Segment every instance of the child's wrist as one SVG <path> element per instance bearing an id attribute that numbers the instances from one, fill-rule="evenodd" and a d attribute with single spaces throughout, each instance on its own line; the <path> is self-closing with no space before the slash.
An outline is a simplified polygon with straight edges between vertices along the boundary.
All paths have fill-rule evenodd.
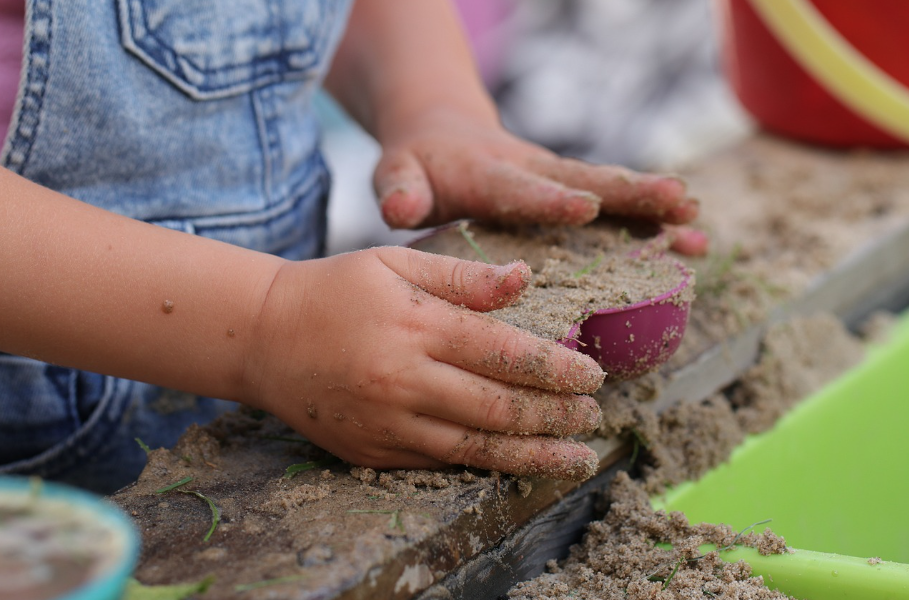
<path id="1" fill-rule="evenodd" d="M 385 147 L 394 145 L 398 139 L 409 137 L 412 133 L 418 134 L 430 125 L 443 122 L 469 123 L 491 128 L 501 127 L 498 111 L 492 102 L 487 103 L 481 100 L 468 101 L 455 98 L 444 101 L 435 102 L 413 103 L 393 112 L 384 113 L 377 123 L 375 135 L 380 144 Z"/>
<path id="2" fill-rule="evenodd" d="M 290 285 L 299 282 L 302 263 L 282 259 L 273 266 L 273 272 L 261 285 L 256 302 L 258 307 L 248 326 L 249 335 L 244 340 L 235 375 L 238 391 L 237 400 L 254 408 L 268 410 L 262 388 L 267 382 L 267 373 L 275 347 L 286 347 L 285 336 L 294 324 L 285 322 L 287 313 L 299 318 L 299 308 L 288 311 L 288 304 L 299 306 L 304 303 L 303 285 Z M 289 352 L 290 348 L 284 348 L 281 352 Z"/>

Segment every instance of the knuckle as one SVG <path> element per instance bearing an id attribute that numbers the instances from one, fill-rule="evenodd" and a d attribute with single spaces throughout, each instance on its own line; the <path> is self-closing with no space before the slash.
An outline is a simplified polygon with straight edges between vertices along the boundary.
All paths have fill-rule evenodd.
<path id="1" fill-rule="evenodd" d="M 486 398 L 481 406 L 481 420 L 477 425 L 485 429 L 497 431 L 512 431 L 516 429 L 518 419 L 512 408 L 512 404 L 507 397 L 502 394 L 496 394 L 493 396 Z"/>
<path id="2" fill-rule="evenodd" d="M 492 351 L 495 361 L 494 368 L 498 371 L 505 373 L 513 373 L 518 369 L 520 364 L 524 363 L 524 346 L 522 338 L 518 332 L 507 327 L 500 327 L 495 335 L 492 345 Z"/>
<path id="3" fill-rule="evenodd" d="M 467 432 L 462 439 L 452 450 L 446 458 L 446 462 L 450 462 L 469 465 L 478 466 L 483 463 L 480 459 L 488 453 L 488 445 L 490 434 L 482 431 L 475 432 Z"/>
<path id="4" fill-rule="evenodd" d="M 379 247 L 375 248 L 369 248 L 361 250 L 362 255 L 381 260 L 384 258 L 394 257 L 397 252 L 397 248 L 387 247 Z"/>
<path id="5" fill-rule="evenodd" d="M 407 397 L 411 388 L 408 376 L 410 369 L 406 367 L 394 369 L 386 368 L 381 365 L 374 365 L 367 368 L 364 379 L 357 383 L 358 387 L 379 403 L 384 403 L 383 399 Z"/>
<path id="6" fill-rule="evenodd" d="M 448 289 L 456 297 L 465 292 L 469 289 L 471 281 L 469 270 L 469 262 L 458 259 L 453 265 L 449 274 Z"/>
<path id="7" fill-rule="evenodd" d="M 370 439 L 357 446 L 355 457 L 350 461 L 357 465 L 377 469 L 386 469 L 398 466 L 404 445 L 399 437 L 390 426 L 376 428 Z"/>

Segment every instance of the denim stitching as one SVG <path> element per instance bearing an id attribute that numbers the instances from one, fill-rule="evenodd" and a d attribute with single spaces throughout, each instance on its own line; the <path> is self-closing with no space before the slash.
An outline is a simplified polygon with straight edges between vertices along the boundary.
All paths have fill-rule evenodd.
<path id="1" fill-rule="evenodd" d="M 203 69 L 192 60 L 176 53 L 168 44 L 153 33 L 147 26 L 147 13 L 142 7 L 142 3 L 136 0 L 120 0 L 117 7 L 120 11 L 121 40 L 123 45 L 171 83 L 189 95 L 201 99 L 215 99 L 236 95 L 278 82 L 306 80 L 311 77 L 311 68 L 319 62 L 320 51 L 326 47 L 328 35 L 309 36 L 315 38 L 306 49 L 288 50 L 281 46 L 278 52 L 262 57 L 255 57 L 250 62 L 211 69 Z M 194 71 L 194 75 L 204 79 L 203 83 L 195 84 L 181 61 Z"/>
<path id="2" fill-rule="evenodd" d="M 305 203 L 311 205 L 311 232 L 304 241 L 308 244 L 314 242 L 314 253 L 306 252 L 306 256 L 311 258 L 324 256 L 327 242 L 327 216 L 331 175 L 321 155 L 316 155 L 310 168 L 314 175 L 305 179 L 293 187 L 283 202 L 268 211 L 272 214 L 259 225 L 265 226 L 292 213 L 297 206 Z M 221 231 L 248 230 L 250 223 L 234 224 L 217 223 L 207 218 L 204 224 L 194 221 L 195 233 L 202 236 L 218 238 Z M 300 239 L 281 245 L 270 247 L 267 251 L 278 256 L 301 241 Z"/>
<path id="3" fill-rule="evenodd" d="M 276 4 L 276 0 L 267 0 L 266 4 L 268 7 L 269 15 L 273 32 L 278 39 L 278 47 L 283 51 L 285 48 L 285 41 L 284 30 L 281 25 L 282 21 L 279 17 Z M 289 61 L 285 58 L 285 64 L 290 65 Z"/>
<path id="4" fill-rule="evenodd" d="M 151 219 L 147 221 L 154 224 L 168 221 L 190 223 L 195 229 L 226 229 L 266 224 L 286 214 L 302 201 L 314 194 L 324 195 L 327 188 L 321 187 L 327 167 L 320 153 L 316 152 L 300 168 L 308 175 L 291 187 L 291 191 L 281 200 L 265 209 L 247 212 L 213 216 L 182 218 L 166 217 Z"/>
<path id="5" fill-rule="evenodd" d="M 26 35 L 28 39 L 26 69 L 28 74 L 24 77 L 23 93 L 16 111 L 15 129 L 9 137 L 8 152 L 4 158 L 6 166 L 12 171 L 21 175 L 28 161 L 40 123 L 44 97 L 49 74 L 50 61 L 49 57 L 53 23 L 51 5 L 53 0 L 29 0 L 26 5 L 27 14 L 26 23 Z"/>
<path id="6" fill-rule="evenodd" d="M 130 29 L 137 42 L 150 37 L 156 42 L 156 47 L 161 55 L 169 57 L 171 63 L 176 64 L 178 58 L 190 65 L 200 74 L 212 76 L 224 75 L 228 78 L 233 70 L 244 74 L 237 78 L 254 80 L 264 75 L 280 75 L 283 69 L 281 65 L 289 65 L 288 57 L 295 54 L 306 56 L 312 54 L 315 48 L 311 47 L 289 50 L 285 49 L 279 27 L 273 27 L 281 41 L 280 51 L 263 56 L 256 56 L 247 62 L 229 64 L 218 68 L 206 69 L 187 56 L 180 55 L 172 48 L 168 41 L 161 38 L 148 27 L 147 16 L 147 11 L 141 10 L 141 1 L 131 0 L 136 7 L 137 20 L 141 21 L 143 26 L 141 33 Z M 300 69 L 290 67 L 285 70 L 295 71 Z M 264 67 L 264 71 L 256 71 L 260 65 Z"/>
<path id="7" fill-rule="evenodd" d="M 273 195 L 272 164 L 270 153 L 268 151 L 267 130 L 263 108 L 258 93 L 254 92 L 250 95 L 254 117 L 256 123 L 258 138 L 263 159 L 262 166 L 263 176 L 262 180 L 263 194 L 268 204 L 272 206 L 275 200 Z"/>
<path id="8" fill-rule="evenodd" d="M 275 91 L 270 87 L 263 87 L 255 92 L 260 110 L 260 119 L 256 119 L 263 128 L 262 134 L 264 138 L 269 169 L 268 175 L 270 179 L 270 191 L 275 197 L 280 193 L 274 188 L 279 176 L 278 168 L 283 162 L 281 141 L 276 121 L 276 112 Z M 272 204 L 277 198 L 271 197 L 267 200 Z"/>
<path id="9" fill-rule="evenodd" d="M 188 82 L 189 78 L 185 73 L 186 69 L 182 68 L 181 61 L 186 63 L 201 76 L 218 80 L 226 80 L 226 82 L 207 86 L 194 86 L 201 90 L 212 90 L 219 87 L 232 87 L 246 82 L 254 84 L 261 78 L 265 76 L 266 82 L 279 81 L 283 71 L 280 58 L 285 56 L 285 51 L 263 57 L 253 57 L 249 62 L 226 65 L 219 68 L 207 69 L 199 65 L 192 59 L 176 52 L 166 41 L 162 39 L 148 27 L 146 11 L 138 10 L 138 17 L 144 25 L 142 33 L 135 32 L 134 37 L 137 43 L 150 38 L 156 42 L 154 54 L 148 47 L 144 49 L 153 59 L 155 54 L 170 59 L 165 63 L 172 65 L 173 73 L 183 81 Z M 311 51 L 300 51 L 305 54 Z"/>

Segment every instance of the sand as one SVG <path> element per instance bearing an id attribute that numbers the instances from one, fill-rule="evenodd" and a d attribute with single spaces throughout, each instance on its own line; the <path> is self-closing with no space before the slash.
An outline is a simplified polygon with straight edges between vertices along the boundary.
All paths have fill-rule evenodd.
<path id="1" fill-rule="evenodd" d="M 725 459 L 747 434 L 765 431 L 790 407 L 859 362 L 863 355 L 863 341 L 847 331 L 841 322 L 832 315 L 821 313 L 811 317 L 799 318 L 773 326 L 763 340 L 760 361 L 727 389 L 699 403 L 679 403 L 657 414 L 647 403 L 658 391 L 658 378 L 626 382 L 598 396 L 605 416 L 597 433 L 604 437 L 626 435 L 637 441 L 639 451 L 634 468 L 640 471 L 648 491 L 659 494 L 669 485 L 697 478 Z"/>
<path id="2" fill-rule="evenodd" d="M 483 515 L 478 507 L 484 497 L 508 493 L 508 485 L 499 474 L 460 468 L 443 471 L 375 471 L 339 462 L 307 442 L 274 417 L 243 408 L 203 428 L 193 426 L 173 449 L 155 449 L 149 454 L 148 465 L 136 483 L 113 496 L 112 500 L 132 516 L 143 536 L 142 559 L 134 577 L 146 584 L 195 582 L 213 574 L 215 582 L 201 598 L 233 598 L 239 587 L 281 580 L 243 593 L 242 598 L 322 598 L 331 590 L 342 590 L 349 581 L 366 577 L 369 570 L 424 542 L 460 519 L 494 523 L 503 516 Z M 177 489 L 197 491 L 211 499 L 220 512 L 220 522 L 208 542 L 203 541 L 213 519 L 208 504 L 197 497 L 175 491 L 159 493 L 155 491 L 190 476 L 193 480 Z M 283 476 L 288 465 L 327 460 L 331 463 L 301 472 L 289 479 Z"/>
<path id="3" fill-rule="evenodd" d="M 909 217 L 909 151 L 884 152 L 824 150 L 761 134 L 727 152 L 722 152 L 681 173 L 689 184 L 689 190 L 701 200 L 701 212 L 696 225 L 710 235 L 712 249 L 708 257 L 682 260 L 697 272 L 697 295 L 682 345 L 668 363 L 673 367 L 684 365 L 712 345 L 762 320 L 772 308 L 803 293 L 816 277 L 860 247 L 904 225 Z"/>
<path id="4" fill-rule="evenodd" d="M 492 263 L 504 265 L 521 259 L 533 270 L 533 277 L 521 300 L 512 306 L 492 311 L 490 315 L 549 340 L 561 340 L 571 337 L 574 326 L 595 310 L 626 307 L 659 296 L 676 288 L 687 278 L 693 282 L 693 274 L 663 255 L 668 241 L 664 238 L 642 238 L 633 236 L 628 229 L 612 221 L 601 220 L 585 228 L 528 226 L 505 229 L 466 223 L 445 229 L 413 245 L 419 250 L 471 260 L 489 259 Z M 675 301 L 690 302 L 693 298 L 693 286 Z M 480 248 L 480 253 L 469 243 L 468 238 Z"/>
<path id="5" fill-rule="evenodd" d="M 674 512 L 668 515 L 652 509 L 646 492 L 622 471 L 613 481 L 609 492 L 610 508 L 604 520 L 592 523 L 582 543 L 573 547 L 570 556 L 560 564 L 551 560 L 547 573 L 529 582 L 518 583 L 507 595 L 512 600 L 566 600 L 570 599 L 599 600 L 660 600 L 719 597 L 747 600 L 764 600 L 787 598 L 783 594 L 765 588 L 762 577 L 751 577 L 751 569 L 746 562 L 726 563 L 715 550 L 702 555 L 699 545 L 712 544 L 721 549 L 735 544 L 755 547 L 763 554 L 786 552 L 785 541 L 768 529 L 759 535 L 750 532 L 740 536 L 728 526 L 703 524 L 691 525 L 682 513 Z"/>

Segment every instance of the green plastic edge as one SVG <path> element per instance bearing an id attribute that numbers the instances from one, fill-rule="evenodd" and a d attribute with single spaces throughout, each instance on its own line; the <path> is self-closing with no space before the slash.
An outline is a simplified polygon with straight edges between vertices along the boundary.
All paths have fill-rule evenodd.
<path id="1" fill-rule="evenodd" d="M 761 555 L 756 549 L 748 547 L 737 547 L 732 550 L 721 552 L 719 557 L 728 562 L 743 560 L 751 566 L 753 575 L 762 577 L 770 589 L 777 589 L 797 598 L 817 600 L 856 599 L 902 600 L 909 597 L 909 565 L 886 561 L 873 565 L 864 558 L 804 550 L 793 549 L 788 554 Z M 713 551 L 715 546 L 701 546 L 701 553 Z"/>
<path id="2" fill-rule="evenodd" d="M 816 600 L 852 599 L 909 600 L 909 564 L 887 561 L 871 564 L 868 558 L 791 548 L 789 553 L 763 556 L 755 548 L 737 547 L 719 554 L 727 562 L 743 560 L 751 566 L 753 575 L 762 577 L 766 585 L 796 598 Z M 905 313 L 893 329 L 884 344 L 870 347 L 864 361 L 813 396 L 792 409 L 781 421 L 803 418 L 801 413 L 814 411 L 813 399 L 821 394 L 835 392 L 836 388 L 848 385 L 852 379 L 860 379 L 879 368 L 882 362 L 893 360 L 893 353 L 909 347 L 909 313 Z M 685 482 L 650 500 L 656 510 L 671 510 L 675 500 L 683 497 L 699 482 Z M 732 454 L 728 463 L 733 463 L 737 455 L 750 452 L 772 431 L 748 437 Z M 702 554 L 714 550 L 714 546 L 701 546 Z M 755 532 L 761 532 L 765 527 L 756 527 Z"/>

